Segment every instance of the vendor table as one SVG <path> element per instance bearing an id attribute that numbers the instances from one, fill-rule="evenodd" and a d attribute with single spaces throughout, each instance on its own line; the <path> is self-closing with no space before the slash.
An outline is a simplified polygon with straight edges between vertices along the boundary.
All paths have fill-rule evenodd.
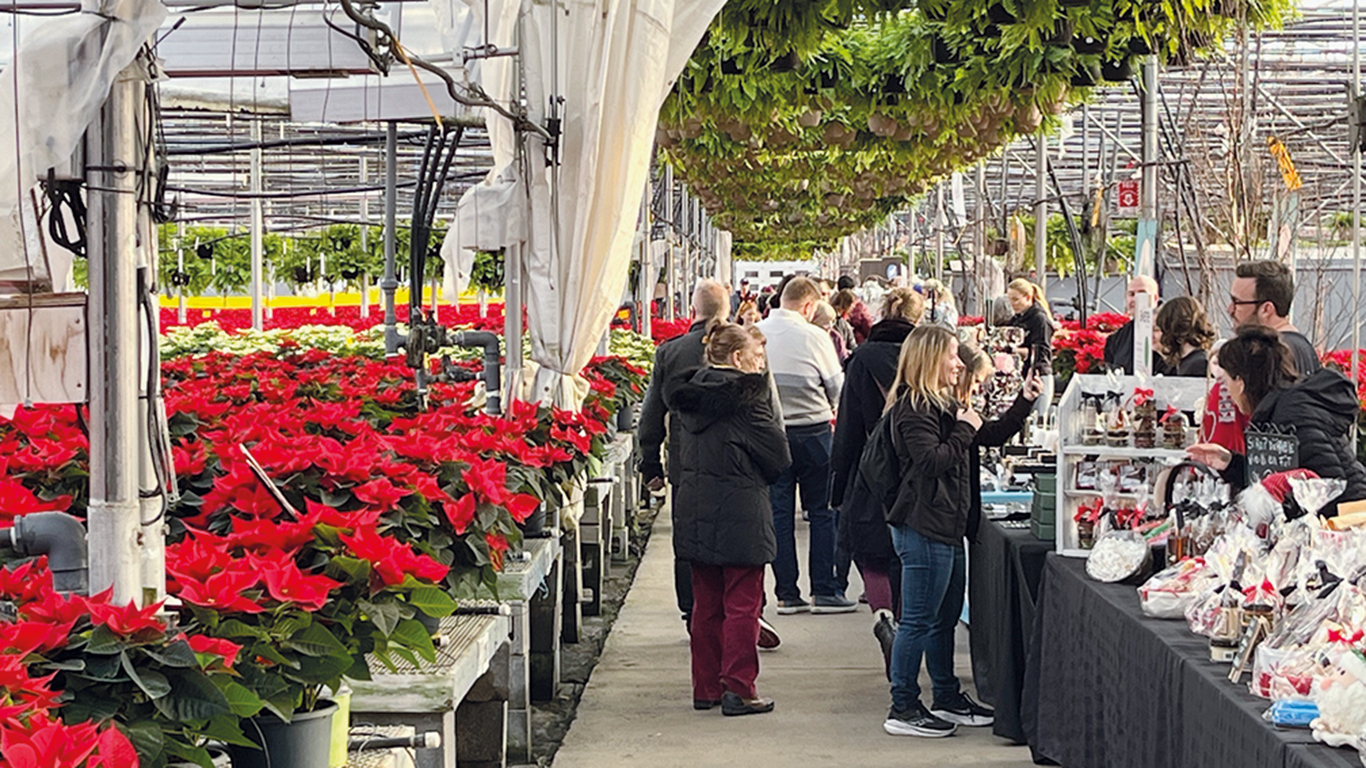
<path id="1" fill-rule="evenodd" d="M 1206 639 L 1191 633 L 1184 622 L 1151 619 L 1142 615 L 1134 586 L 1093 583 L 1085 574 L 1085 560 L 1047 555 L 1028 657 L 1024 694 L 1024 728 L 1035 757 L 1053 760 L 1067 768 L 1164 768 L 1172 766 L 1250 768 L 1312 768 L 1360 766 L 1356 753 L 1316 744 L 1307 730 L 1278 730 L 1260 718 L 1269 703 L 1227 680 L 1228 665 L 1209 662 Z"/>
<path id="2" fill-rule="evenodd" d="M 974 679 L 978 695 L 996 709 L 994 734 L 1024 744 L 1025 736 L 1021 723 L 1021 698 L 1026 664 L 1026 643 L 1034 623 L 1035 609 L 1046 554 L 1054 549 L 1053 541 L 1040 541 L 1027 529 L 1007 529 L 997 521 L 984 520 L 977 540 L 971 544 L 969 559 L 969 601 L 972 607 L 970 640 Z"/>

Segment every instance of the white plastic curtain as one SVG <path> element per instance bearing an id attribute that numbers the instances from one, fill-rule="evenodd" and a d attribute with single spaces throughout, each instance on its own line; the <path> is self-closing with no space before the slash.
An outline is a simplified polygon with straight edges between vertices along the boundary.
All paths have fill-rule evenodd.
<path id="1" fill-rule="evenodd" d="M 0 77 L 0 192 L 0 217 L 14 222 L 21 202 L 49 167 L 65 172 L 76 147 L 106 99 L 118 74 L 133 61 L 139 49 L 159 27 L 168 13 L 160 0 L 82 0 L 82 13 L 48 19 L 23 39 L 12 62 Z M 25 279 L 28 272 L 24 243 L 17 238 L 17 225 L 0 233 L 0 279 Z M 43 261 L 31 252 L 27 258 L 36 268 Z"/>
<path id="2" fill-rule="evenodd" d="M 544 143 L 534 135 L 528 142 L 524 162 L 511 168 L 531 210 L 523 238 L 524 294 L 533 359 L 540 366 L 529 396 L 568 407 L 579 404 L 587 389 L 576 375 L 590 360 L 623 294 L 659 107 L 724 0 L 560 0 L 556 3 L 489 0 L 490 19 L 507 20 L 509 2 L 523 9 L 520 46 L 529 118 L 543 126 L 551 94 L 563 97 L 558 177 L 543 161 Z M 489 125 L 496 159 L 514 157 L 511 132 L 493 127 L 507 122 L 490 114 Z M 508 76 L 495 85 L 491 66 L 485 72 L 485 89 L 504 102 L 515 94 L 515 82 Z M 552 50 L 558 50 L 558 63 L 549 60 Z M 518 195 L 508 195 L 509 205 L 517 202 Z"/>

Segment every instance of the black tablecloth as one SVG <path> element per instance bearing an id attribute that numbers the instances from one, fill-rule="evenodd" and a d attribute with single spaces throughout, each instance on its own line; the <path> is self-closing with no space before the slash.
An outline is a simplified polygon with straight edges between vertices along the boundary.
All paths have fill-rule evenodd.
<path id="1" fill-rule="evenodd" d="M 1024 697 L 1024 728 L 1035 757 L 1056 761 L 1066 768 L 1169 768 L 1175 766 L 1195 768 L 1257 768 L 1343 768 L 1358 759 L 1353 752 L 1315 744 L 1307 730 L 1277 730 L 1260 718 L 1268 703 L 1227 680 L 1228 665 L 1209 662 L 1206 641 L 1190 633 L 1184 622 L 1144 618 L 1133 586 L 1097 584 L 1084 575 L 1084 561 L 1049 554 L 1046 561 L 1036 619 L 1028 649 Z"/>
<path id="2" fill-rule="evenodd" d="M 974 681 L 979 698 L 995 707 L 996 713 L 993 733 L 1021 744 L 1025 741 L 1020 715 L 1021 694 L 1025 670 L 1025 644 L 1034 623 L 1035 607 L 1046 554 L 1054 548 L 1053 542 L 1037 540 L 1029 530 L 1007 529 L 993 521 L 983 521 L 977 542 L 972 543 L 969 557 L 971 622 L 970 640 Z"/>

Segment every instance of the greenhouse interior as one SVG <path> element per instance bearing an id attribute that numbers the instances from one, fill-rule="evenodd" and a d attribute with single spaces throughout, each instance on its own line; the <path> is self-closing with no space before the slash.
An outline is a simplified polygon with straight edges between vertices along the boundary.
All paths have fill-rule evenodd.
<path id="1" fill-rule="evenodd" d="M 12 0 L 0 18 L 0 194 L 0 768 L 454 768 L 767 765 L 1363 768 L 1366 764 L 1366 378 L 1361 215 L 1366 123 L 1360 0 Z"/>

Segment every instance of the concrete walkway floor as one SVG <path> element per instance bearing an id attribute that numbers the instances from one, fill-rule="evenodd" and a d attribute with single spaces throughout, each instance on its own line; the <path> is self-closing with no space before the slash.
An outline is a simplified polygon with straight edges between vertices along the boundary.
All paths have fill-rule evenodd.
<path id="1" fill-rule="evenodd" d="M 776 626 L 783 640 L 779 650 L 761 653 L 760 694 L 777 700 L 775 713 L 729 718 L 717 711 L 692 711 L 687 636 L 678 614 L 673 588 L 670 520 L 667 509 L 660 513 L 633 585 L 584 692 L 575 719 L 553 764 L 558 768 L 749 766 L 755 767 L 878 766 L 1032 766 L 1028 750 L 993 736 L 988 729 L 961 727 L 954 738 L 932 739 L 888 736 L 881 728 L 889 705 L 888 688 L 867 605 L 852 614 L 775 616 L 770 572 L 766 618 Z M 960 624 L 956 668 L 966 687 L 971 687 L 966 632 Z M 806 525 L 798 522 L 798 549 L 805 571 Z M 856 573 L 851 574 L 850 596 L 861 592 Z"/>

